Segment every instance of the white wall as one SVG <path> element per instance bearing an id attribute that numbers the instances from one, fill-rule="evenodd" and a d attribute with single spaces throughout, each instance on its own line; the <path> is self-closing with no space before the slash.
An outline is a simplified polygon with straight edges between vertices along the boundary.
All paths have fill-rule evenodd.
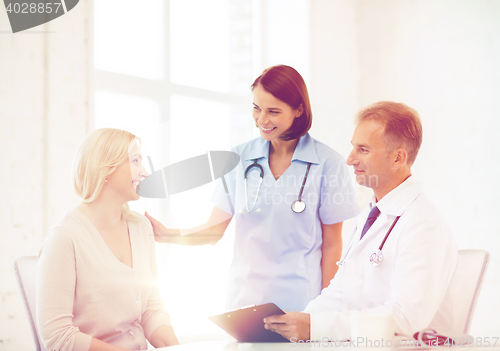
<path id="1" fill-rule="evenodd" d="M 300 71 L 307 83 L 310 79 L 309 44 L 310 33 L 309 12 L 309 5 L 307 0 L 253 0 L 260 5 L 259 7 L 260 13 L 255 15 L 260 17 L 260 31 L 255 34 L 260 38 L 256 43 L 260 52 L 261 56 L 255 59 L 260 62 L 260 66 L 253 65 L 256 69 L 254 80 L 266 68 L 274 65 L 281 64 L 289 65 Z"/>
<path id="2" fill-rule="evenodd" d="M 31 350 L 33 346 L 30 333 L 10 264 L 13 258 L 24 255 L 36 255 L 49 227 L 70 208 L 75 206 L 76 197 L 71 193 L 70 168 L 73 155 L 89 129 L 89 92 L 88 1 L 82 1 L 67 15 L 23 33 L 12 34 L 6 12 L 0 9 L 0 160 L 2 167 L 0 174 L 0 281 L 0 350 Z"/>
<path id="3" fill-rule="evenodd" d="M 388 100 L 403 102 L 415 108 L 421 114 L 424 130 L 423 145 L 414 167 L 414 173 L 426 183 L 426 192 L 446 216 L 457 239 L 459 248 L 480 248 L 490 251 L 492 258 L 478 305 L 471 333 L 476 336 L 500 336 L 500 326 L 498 293 L 500 288 L 500 226 L 496 218 L 500 210 L 498 186 L 496 180 L 499 168 L 500 96 L 500 2 L 479 0 L 461 1 L 402 1 L 398 0 L 348 1 L 313 0 L 311 4 L 312 28 L 311 66 L 313 70 L 311 89 L 314 103 L 315 123 L 314 135 L 339 150 L 346 158 L 353 129 L 352 121 L 357 110 L 377 101 Z"/>

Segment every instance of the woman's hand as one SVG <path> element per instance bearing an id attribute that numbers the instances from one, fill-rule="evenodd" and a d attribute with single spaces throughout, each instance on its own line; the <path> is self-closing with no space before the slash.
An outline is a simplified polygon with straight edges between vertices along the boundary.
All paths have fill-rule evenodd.
<path id="1" fill-rule="evenodd" d="M 166 325 L 162 325 L 155 330 L 152 334 L 149 340 L 152 346 L 156 348 L 170 346 L 175 345 L 179 345 L 179 342 L 176 336 L 172 327 Z"/>
<path id="2" fill-rule="evenodd" d="M 147 217 L 151 223 L 153 230 L 156 242 L 163 243 L 169 242 L 168 237 L 179 235 L 178 231 L 177 229 L 177 233 L 175 233 L 176 229 L 170 230 L 167 228 L 160 222 L 154 218 L 149 215 L 147 211 L 143 214 Z"/>

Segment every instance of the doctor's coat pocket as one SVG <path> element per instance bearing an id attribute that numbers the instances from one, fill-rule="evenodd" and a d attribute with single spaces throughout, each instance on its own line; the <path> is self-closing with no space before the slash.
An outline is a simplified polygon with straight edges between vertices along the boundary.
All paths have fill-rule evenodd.
<path id="1" fill-rule="evenodd" d="M 366 261 L 363 265 L 363 297 L 368 301 L 374 302 L 378 304 L 386 301 L 390 299 L 392 278 L 395 266 L 395 256 L 388 253 L 383 252 L 384 257 L 382 262 L 377 266 L 373 266 L 369 260 L 369 257 L 366 258 Z"/>

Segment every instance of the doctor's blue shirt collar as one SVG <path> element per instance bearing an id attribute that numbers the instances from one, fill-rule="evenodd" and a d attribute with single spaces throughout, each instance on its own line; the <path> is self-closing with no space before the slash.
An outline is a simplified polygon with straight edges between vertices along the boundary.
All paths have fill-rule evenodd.
<path id="1" fill-rule="evenodd" d="M 292 162 L 296 160 L 308 163 L 317 164 L 321 164 L 317 154 L 313 138 L 307 133 L 300 138 L 292 157 Z M 269 148 L 270 142 L 263 139 L 259 138 L 252 149 L 247 154 L 246 161 L 262 158 L 268 158 L 269 152 Z"/>

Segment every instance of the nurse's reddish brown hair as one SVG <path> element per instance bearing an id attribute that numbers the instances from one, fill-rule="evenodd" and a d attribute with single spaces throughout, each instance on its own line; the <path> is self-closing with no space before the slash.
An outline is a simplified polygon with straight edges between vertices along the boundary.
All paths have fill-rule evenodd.
<path id="1" fill-rule="evenodd" d="M 381 101 L 367 107 L 359 112 L 356 121 L 358 124 L 364 120 L 374 120 L 384 125 L 384 136 L 388 153 L 402 146 L 407 152 L 408 156 L 407 161 L 410 166 L 414 163 L 421 145 L 423 132 L 420 117 L 416 110 L 402 103 L 398 103 L 389 101 Z"/>
<path id="2" fill-rule="evenodd" d="M 251 85 L 252 92 L 255 87 L 260 86 L 267 92 L 271 94 L 276 98 L 286 103 L 294 109 L 298 109 L 302 103 L 303 112 L 301 116 L 296 118 L 291 127 L 279 138 L 287 141 L 299 138 L 308 132 L 312 124 L 312 113 L 307 88 L 302 76 L 292 67 L 284 65 L 278 65 L 266 69 Z"/>

